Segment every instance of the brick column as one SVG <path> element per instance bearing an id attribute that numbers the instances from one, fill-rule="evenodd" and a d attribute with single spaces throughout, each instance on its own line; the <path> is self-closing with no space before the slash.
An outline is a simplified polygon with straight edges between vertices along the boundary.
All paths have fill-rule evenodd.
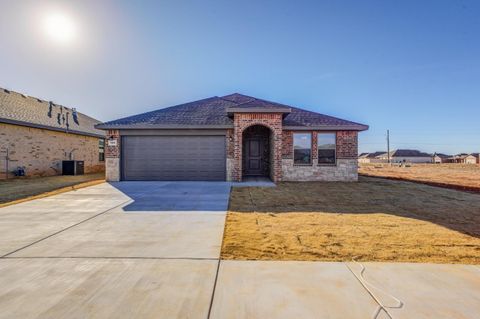
<path id="1" fill-rule="evenodd" d="M 337 158 L 357 159 L 358 155 L 358 131 L 338 131 L 336 135 L 337 135 Z"/>
<path id="2" fill-rule="evenodd" d="M 121 147 L 120 143 L 121 141 L 120 136 L 118 130 L 108 130 L 106 141 L 105 157 L 106 157 L 105 165 L 106 165 L 105 169 L 106 173 L 106 180 L 114 182 L 116 181 L 120 181 L 120 161 Z"/>

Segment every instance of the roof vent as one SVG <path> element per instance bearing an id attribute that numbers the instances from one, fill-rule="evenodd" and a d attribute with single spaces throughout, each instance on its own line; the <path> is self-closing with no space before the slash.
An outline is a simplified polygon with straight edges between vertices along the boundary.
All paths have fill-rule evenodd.
<path id="1" fill-rule="evenodd" d="M 49 103 L 49 107 L 48 116 L 50 118 L 52 117 L 53 105 L 54 105 L 53 102 L 50 101 Z"/>
<path id="2" fill-rule="evenodd" d="M 72 108 L 72 115 L 74 122 L 78 125 L 79 125 L 78 116 L 78 112 L 77 114 L 76 108 Z"/>

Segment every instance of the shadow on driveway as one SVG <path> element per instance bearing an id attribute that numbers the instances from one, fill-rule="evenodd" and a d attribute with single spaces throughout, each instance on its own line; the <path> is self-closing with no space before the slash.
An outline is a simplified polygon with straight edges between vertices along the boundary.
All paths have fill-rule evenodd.
<path id="1" fill-rule="evenodd" d="M 144 182 L 139 182 L 128 181 L 122 182 L 109 183 L 114 187 L 132 199 L 132 203 L 127 205 L 122 209 L 126 212 L 145 212 L 174 211 L 221 211 L 225 212 L 228 208 L 231 184 L 227 182 L 162 182 L 158 181 Z"/>

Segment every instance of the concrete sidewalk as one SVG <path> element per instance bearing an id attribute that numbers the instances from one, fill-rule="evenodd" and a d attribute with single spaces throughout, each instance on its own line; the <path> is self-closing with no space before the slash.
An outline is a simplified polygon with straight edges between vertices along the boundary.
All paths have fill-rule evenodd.
<path id="1" fill-rule="evenodd" d="M 480 313 L 480 270 L 479 266 L 396 263 L 364 263 L 365 271 L 361 276 L 362 264 L 352 263 L 277 261 L 221 261 L 211 316 L 211 318 L 343 318 L 416 318 L 439 318 L 452 319 L 466 318 L 475 319 Z"/>
<path id="2" fill-rule="evenodd" d="M 480 311 L 480 268 L 476 266 L 452 265 L 365 263 L 365 273 L 357 263 L 337 263 L 281 261 L 219 261 L 230 183 L 192 183 L 140 182 L 135 183 L 103 184 L 0 209 L 0 318 L 255 318 L 434 318 L 477 318 Z"/>

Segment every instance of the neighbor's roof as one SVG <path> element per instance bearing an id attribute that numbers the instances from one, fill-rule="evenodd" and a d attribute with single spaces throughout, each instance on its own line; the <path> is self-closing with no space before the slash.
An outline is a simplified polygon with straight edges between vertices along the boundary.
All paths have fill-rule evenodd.
<path id="1" fill-rule="evenodd" d="M 459 153 L 461 154 L 457 154 L 451 157 L 451 158 L 458 159 L 462 159 L 473 156 L 474 157 L 479 156 L 474 154 L 476 153 L 471 154 L 463 153 Z"/>
<path id="2" fill-rule="evenodd" d="M 441 153 L 435 153 L 434 155 L 439 157 L 442 158 L 448 158 L 452 156 L 450 155 L 449 155 Z"/>
<path id="3" fill-rule="evenodd" d="M 95 126 L 101 129 L 133 129 L 178 128 L 233 128 L 233 120 L 231 114 L 237 112 L 271 112 L 283 114 L 283 123 L 284 129 L 294 129 L 299 130 L 306 129 L 329 130 L 355 130 L 359 131 L 368 129 L 368 126 L 302 109 L 244 95 L 237 93 L 221 97 L 214 97 L 165 108 L 108 122 Z"/>
<path id="4" fill-rule="evenodd" d="M 73 109 L 47 101 L 25 95 L 5 89 L 0 88 L 0 122 L 11 124 L 65 132 L 76 134 L 99 137 L 104 137 L 106 132 L 94 128 L 101 121 L 96 120 Z"/>
<path id="5" fill-rule="evenodd" d="M 360 154 L 359 158 L 376 158 L 382 155 L 385 155 L 386 153 L 387 152 L 379 151 L 381 152 L 365 153 Z"/>
<path id="6" fill-rule="evenodd" d="M 392 151 L 390 156 L 393 157 L 430 157 L 433 155 L 416 150 L 402 149 L 397 149 L 399 150 Z"/>

